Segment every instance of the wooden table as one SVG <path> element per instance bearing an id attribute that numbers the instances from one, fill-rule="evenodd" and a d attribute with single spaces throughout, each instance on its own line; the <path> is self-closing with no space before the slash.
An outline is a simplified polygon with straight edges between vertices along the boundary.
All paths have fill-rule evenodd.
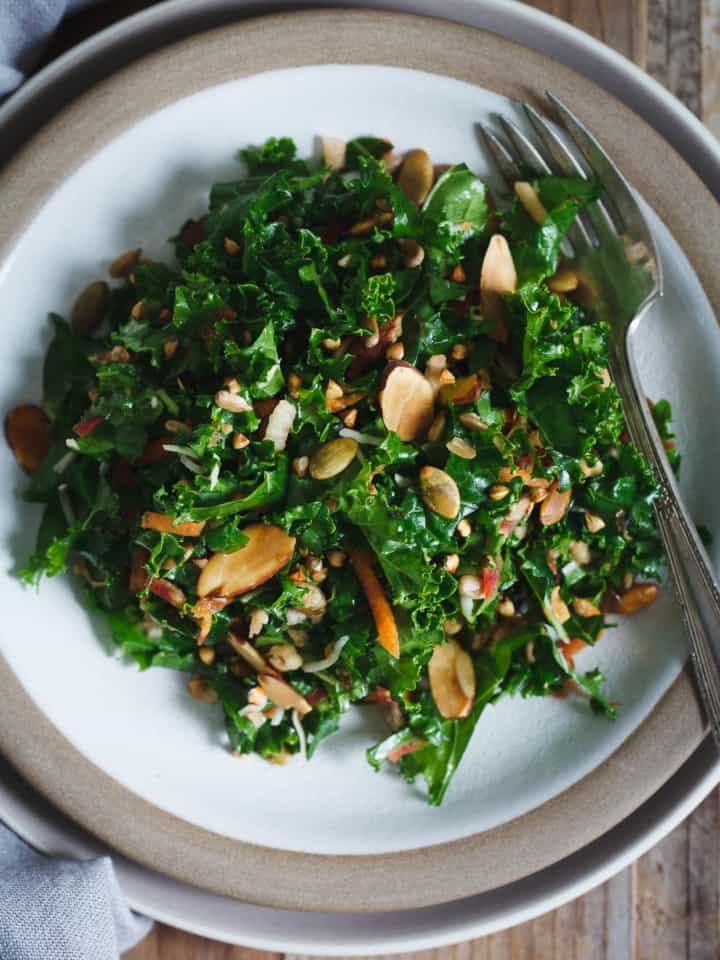
<path id="1" fill-rule="evenodd" d="M 406 956 L 415 960 L 547 960 L 718 960 L 720 956 L 720 789 L 664 841 L 621 874 L 572 903 L 512 930 L 442 950 Z M 533 0 L 532 5 L 547 11 L 592 34 L 635 61 L 668 88 L 720 136 L 720 0 Z M 280 960 L 281 956 L 226 945 L 192 936 L 159 924 L 143 943 L 125 955 L 125 960 Z M 75 16 L 64 24 L 48 51 L 48 59 L 116 19 L 151 5 L 152 0 L 115 0 Z"/>

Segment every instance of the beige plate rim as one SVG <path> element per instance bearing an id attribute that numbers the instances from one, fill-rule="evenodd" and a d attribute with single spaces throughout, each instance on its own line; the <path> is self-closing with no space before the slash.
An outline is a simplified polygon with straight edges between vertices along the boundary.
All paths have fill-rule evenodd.
<path id="1" fill-rule="evenodd" d="M 64 812 L 126 856 L 180 880 L 251 903 L 297 910 L 348 911 L 389 911 L 427 906 L 491 890 L 530 874 L 573 853 L 620 822 L 650 796 L 681 766 L 703 739 L 704 724 L 689 672 L 685 669 L 646 720 L 603 765 L 554 799 L 509 823 L 462 840 L 380 856 L 329 856 L 287 852 L 234 841 L 191 825 L 147 803 L 86 760 L 42 714 L 0 656 L 0 747 L 23 775 Z M 713 268 L 720 258 L 720 206 L 684 160 L 642 119 L 591 82 L 549 58 L 485 31 L 425 17 L 376 11 L 326 10 L 273 15 L 204 32 L 144 57 L 91 88 L 42 128 L 0 174 L 0 196 L 5 214 L 0 222 L 0 265 L 10 253 L 16 236 L 57 186 L 88 157 L 124 129 L 147 114 L 201 88 L 267 70 L 320 63 L 387 64 L 453 77 L 514 98 L 538 101 L 549 86 L 595 130 L 629 178 L 659 214 L 689 258 L 716 313 L 720 313 L 720 275 Z M 651 169 L 644 158 L 656 157 Z"/>

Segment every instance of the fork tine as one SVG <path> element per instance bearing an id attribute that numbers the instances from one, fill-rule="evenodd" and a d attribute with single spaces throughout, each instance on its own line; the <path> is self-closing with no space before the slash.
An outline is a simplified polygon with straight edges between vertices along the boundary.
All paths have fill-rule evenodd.
<path id="1" fill-rule="evenodd" d="M 587 171 L 543 117 L 528 103 L 523 103 L 524 110 L 540 139 L 561 171 L 565 176 L 587 179 Z M 611 236 L 615 235 L 617 229 L 622 229 L 622 224 L 617 225 L 601 200 L 590 206 L 575 220 L 584 230 L 586 219 L 590 223 L 599 243 L 607 242 Z"/>
<path id="2" fill-rule="evenodd" d="M 549 91 L 545 91 L 547 96 L 574 142 L 585 158 L 617 212 L 625 228 L 630 228 L 641 237 L 657 257 L 654 241 L 630 186 L 594 136 L 565 104 Z"/>
<path id="3" fill-rule="evenodd" d="M 501 115 L 497 115 L 499 120 L 512 144 L 520 156 L 522 163 L 537 176 L 547 176 L 553 174 L 552 166 L 529 139 L 525 135 L 516 124 Z M 568 230 L 566 239 L 562 243 L 561 249 L 566 256 L 578 254 L 584 249 L 593 245 L 593 240 L 582 221 L 577 217 Z"/>
<path id="4" fill-rule="evenodd" d="M 511 190 L 514 182 L 522 177 L 522 171 L 512 155 L 505 146 L 495 135 L 489 128 L 481 124 L 480 129 L 487 143 L 490 152 L 500 173 L 508 186 Z"/>
<path id="5" fill-rule="evenodd" d="M 550 175 L 552 171 L 538 150 L 514 123 L 499 113 L 496 118 L 507 134 L 508 138 L 520 157 L 521 161 L 529 171 L 537 176 L 545 176 Z"/>

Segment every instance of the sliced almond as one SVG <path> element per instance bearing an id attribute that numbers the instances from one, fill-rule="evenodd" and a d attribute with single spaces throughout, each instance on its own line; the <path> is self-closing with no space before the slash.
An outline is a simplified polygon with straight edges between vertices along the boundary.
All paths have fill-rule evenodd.
<path id="1" fill-rule="evenodd" d="M 480 281 L 481 304 L 485 316 L 495 324 L 494 338 L 503 341 L 507 336 L 504 325 L 503 295 L 515 292 L 517 288 L 517 274 L 512 256 L 505 237 L 500 234 L 495 234 L 491 238 L 481 266 Z"/>
<path id="2" fill-rule="evenodd" d="M 470 712 L 475 694 L 475 677 L 471 658 L 456 641 L 451 640 L 434 648 L 428 667 L 428 674 L 433 699 L 440 714 L 446 719 L 462 719 Z"/>
<path id="3" fill-rule="evenodd" d="M 268 674 L 261 674 L 258 678 L 258 683 L 271 702 L 282 709 L 297 710 L 299 715 L 303 716 L 312 711 L 312 707 L 305 698 L 286 682 Z"/>
<path id="4" fill-rule="evenodd" d="M 194 522 L 190 521 L 181 523 L 174 525 L 174 518 L 171 516 L 153 512 L 146 512 L 142 515 L 141 522 L 142 529 L 152 529 L 161 532 L 174 534 L 180 536 L 196 537 L 201 535 L 204 529 L 205 521 Z"/>
<path id="5" fill-rule="evenodd" d="M 570 616 L 570 612 L 567 605 L 560 595 L 560 587 L 557 585 L 551 589 L 550 601 L 551 609 L 554 616 L 560 624 L 566 623 Z"/>
<path id="6" fill-rule="evenodd" d="M 88 285 L 77 298 L 71 312 L 71 326 L 74 331 L 86 335 L 92 333 L 100 326 L 104 318 L 110 295 L 108 284 L 103 281 L 97 281 Z"/>
<path id="7" fill-rule="evenodd" d="M 423 149 L 413 149 L 406 154 L 398 175 L 398 184 L 412 202 L 419 206 L 424 202 L 432 187 L 434 180 L 434 168 L 430 156 Z"/>
<path id="8" fill-rule="evenodd" d="M 551 291 L 559 293 L 566 293 L 576 290 L 579 284 L 579 279 L 577 273 L 572 269 L 565 267 L 561 267 L 556 272 L 548 281 L 548 286 Z"/>
<path id="9" fill-rule="evenodd" d="M 652 604 L 656 600 L 658 589 L 656 584 L 640 583 L 632 586 L 621 594 L 618 598 L 615 605 L 615 611 L 619 613 L 629 615 L 637 612 Z"/>
<path id="10" fill-rule="evenodd" d="M 196 699 L 207 704 L 215 704 L 219 701 L 216 693 L 204 678 L 200 677 L 192 677 L 188 682 L 187 687 L 190 694 Z"/>
<path id="11" fill-rule="evenodd" d="M 380 406 L 384 423 L 387 429 L 396 432 L 402 441 L 415 440 L 424 435 L 432 422 L 434 409 L 434 392 L 428 380 L 415 368 L 401 362 L 391 368 L 386 377 L 384 386 L 379 395 Z"/>
<path id="12" fill-rule="evenodd" d="M 587 617 L 597 616 L 601 614 L 600 609 L 590 601 L 585 598 L 577 597 L 572 600 L 572 606 L 574 611 L 578 616 Z"/>
<path id="13" fill-rule="evenodd" d="M 347 142 L 341 139 L 334 137 L 323 137 L 321 140 L 323 159 L 324 165 L 332 170 L 341 170 L 345 167 Z"/>
<path id="14" fill-rule="evenodd" d="M 5 436 L 18 464 L 29 474 L 37 472 L 45 459 L 50 445 L 50 423 L 46 414 L 39 406 L 32 404 L 21 404 L 10 410 L 5 419 Z"/>
<path id="15" fill-rule="evenodd" d="M 446 447 L 450 453 L 454 454 L 464 459 L 470 460 L 476 458 L 477 452 L 474 447 L 462 438 L 458 437 L 454 437 L 446 443 Z"/>
<path id="16" fill-rule="evenodd" d="M 458 515 L 461 504 L 459 491 L 455 480 L 443 470 L 432 466 L 424 466 L 420 471 L 419 477 L 421 498 L 427 507 L 436 514 L 447 519 L 454 519 Z"/>
<path id="17" fill-rule="evenodd" d="M 540 523 L 544 525 L 552 525 L 561 521 L 567 512 L 572 495 L 572 488 L 568 488 L 565 492 L 557 489 L 557 482 L 555 481 L 551 486 L 547 495 L 543 500 L 540 506 Z"/>
<path id="18" fill-rule="evenodd" d="M 255 647 L 249 641 L 239 637 L 230 630 L 227 638 L 234 651 L 248 663 L 257 673 L 266 673 L 270 668 L 268 663 Z"/>
<path id="19" fill-rule="evenodd" d="M 481 385 L 480 380 L 477 374 L 473 373 L 474 374 L 458 379 L 453 382 L 440 387 L 440 395 L 443 402 L 448 405 L 454 404 L 458 405 L 471 403 L 478 397 L 481 391 Z"/>
<path id="20" fill-rule="evenodd" d="M 514 185 L 515 192 L 520 202 L 530 216 L 538 225 L 542 225 L 548 217 L 548 212 L 542 203 L 536 190 L 529 182 L 521 181 L 517 181 Z"/>
<path id="21" fill-rule="evenodd" d="M 249 540 L 241 548 L 230 553 L 215 553 L 201 572 L 197 585 L 197 596 L 217 595 L 229 598 L 248 592 L 268 580 L 290 562 L 294 551 L 295 538 L 288 536 L 281 527 L 257 523 L 244 528 L 242 532 Z"/>
<path id="22" fill-rule="evenodd" d="M 317 480 L 325 480 L 335 477 L 345 470 L 355 458 L 358 448 L 357 440 L 342 437 L 332 440 L 316 449 L 310 458 L 309 469 L 310 475 Z"/>

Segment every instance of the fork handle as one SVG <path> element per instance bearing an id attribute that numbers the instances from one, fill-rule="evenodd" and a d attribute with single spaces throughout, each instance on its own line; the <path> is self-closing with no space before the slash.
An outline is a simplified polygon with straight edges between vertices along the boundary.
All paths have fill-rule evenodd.
<path id="1" fill-rule="evenodd" d="M 677 597 L 690 640 L 690 650 L 702 698 L 716 743 L 720 748 L 720 591 L 714 577 L 710 561 L 693 522 L 682 504 L 676 480 L 641 387 L 637 369 L 626 341 L 614 351 L 611 361 L 612 371 L 621 397 L 633 397 L 635 401 L 626 405 L 625 418 L 631 438 L 651 466 L 661 491 L 655 506 L 658 528 L 665 547 Z M 629 336 L 639 316 L 628 331 Z"/>

